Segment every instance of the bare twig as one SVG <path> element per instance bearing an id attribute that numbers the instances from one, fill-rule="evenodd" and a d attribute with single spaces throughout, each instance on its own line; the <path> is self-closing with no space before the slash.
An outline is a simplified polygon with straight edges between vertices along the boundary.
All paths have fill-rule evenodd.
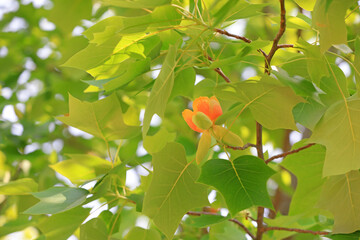
<path id="1" fill-rule="evenodd" d="M 247 43 L 251 43 L 252 41 L 249 39 L 245 37 L 237 35 L 230 33 L 225 30 L 220 29 L 216 28 L 215 27 L 214 31 L 223 35 L 224 35 L 238 39 L 243 41 Z"/>
<path id="2" fill-rule="evenodd" d="M 286 157 L 288 155 L 293 154 L 310 147 L 314 145 L 315 145 L 315 143 L 311 143 L 309 144 L 304 146 L 297 149 L 292 150 L 287 152 L 285 152 L 281 154 L 276 155 L 266 160 L 265 163 L 267 164 L 275 159 L 283 157 Z"/>
<path id="3" fill-rule="evenodd" d="M 277 227 L 266 227 L 265 226 L 264 231 L 278 230 L 282 231 L 286 231 L 302 233 L 307 233 L 315 235 L 327 235 L 331 233 L 324 231 L 316 231 L 306 230 L 294 228 Z"/>
<path id="4" fill-rule="evenodd" d="M 230 79 L 226 76 L 220 68 L 215 68 L 214 71 L 218 73 L 227 83 L 230 83 Z M 215 61 L 209 56 L 207 56 L 208 60 L 213 61 Z"/>
<path id="5" fill-rule="evenodd" d="M 241 223 L 241 222 L 234 218 L 230 219 L 228 219 L 228 221 L 233 222 L 243 229 L 251 238 L 255 240 L 255 237 L 246 226 Z M 190 211 L 186 213 L 188 214 L 187 215 L 197 216 L 206 215 L 211 215 L 220 216 L 220 215 L 215 213 L 209 212 L 196 212 Z"/>
<path id="6" fill-rule="evenodd" d="M 230 146 L 227 145 L 224 147 L 229 148 L 235 150 L 244 150 L 250 147 L 256 147 L 256 145 L 251 143 L 249 143 L 245 144 L 243 147 L 237 146 L 238 147 Z"/>

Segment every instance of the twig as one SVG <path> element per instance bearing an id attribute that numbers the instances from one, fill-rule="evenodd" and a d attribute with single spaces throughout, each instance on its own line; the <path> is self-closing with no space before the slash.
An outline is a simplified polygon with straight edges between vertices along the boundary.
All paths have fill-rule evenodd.
<path id="1" fill-rule="evenodd" d="M 229 148 L 235 150 L 244 150 L 250 147 L 255 147 L 256 149 L 256 145 L 251 143 L 248 143 L 246 144 L 242 147 L 239 146 L 237 147 L 225 145 L 226 148 Z"/>
<path id="2" fill-rule="evenodd" d="M 220 68 L 215 68 L 214 71 L 218 73 L 227 83 L 230 83 L 230 79 L 226 76 Z M 208 60 L 213 61 L 215 61 L 209 56 L 207 56 Z"/>
<path id="3" fill-rule="evenodd" d="M 225 30 L 220 29 L 216 28 L 215 27 L 214 31 L 223 35 L 224 35 L 238 39 L 243 41 L 247 43 L 251 43 L 252 41 L 249 39 L 245 37 L 237 35 L 230 33 Z"/>
<path id="4" fill-rule="evenodd" d="M 242 228 L 251 238 L 255 240 L 255 236 L 251 233 L 249 229 L 239 221 L 237 219 L 231 218 L 233 219 L 228 219 L 228 221 L 233 222 Z M 196 212 L 191 211 L 187 212 L 187 215 L 197 216 L 206 215 L 220 216 L 220 215 L 215 213 L 209 212 Z"/>
<path id="5" fill-rule="evenodd" d="M 256 122 L 256 143 L 257 153 L 258 157 L 264 160 L 263 148 L 262 135 L 262 126 L 260 123 Z M 258 207 L 257 216 L 257 221 L 256 219 L 257 225 L 257 227 L 256 240 L 261 240 L 264 232 L 263 230 L 264 226 L 263 217 L 264 219 L 264 207 Z"/>
<path id="6" fill-rule="evenodd" d="M 278 44 L 285 31 L 286 27 L 286 13 L 284 0 L 278 0 L 280 1 L 281 15 L 280 28 L 276 36 L 273 41 L 272 47 L 270 51 L 265 60 L 265 73 L 270 74 L 270 68 L 269 70 L 270 64 L 270 63 L 275 53 L 279 47 L 279 45 Z"/>
<path id="7" fill-rule="evenodd" d="M 228 220 L 235 223 L 243 229 L 251 238 L 255 240 L 255 236 L 250 232 L 248 228 L 247 228 L 240 222 L 236 219 L 230 219 Z"/>
<path id="8" fill-rule="evenodd" d="M 295 46 L 292 44 L 282 44 L 278 45 L 278 48 L 292 48 Z"/>
<path id="9" fill-rule="evenodd" d="M 315 143 L 311 143 L 309 144 L 304 146 L 297 149 L 296 149 L 286 152 L 276 155 L 266 160 L 265 163 L 267 164 L 275 159 L 283 157 L 286 157 L 288 155 L 293 154 L 310 147 L 314 145 L 315 145 Z"/>
<path id="10" fill-rule="evenodd" d="M 277 227 L 266 227 L 265 226 L 264 231 L 279 230 L 282 231 L 286 231 L 302 233 L 307 233 L 315 235 L 326 235 L 330 234 L 329 232 L 321 231 L 316 231 L 306 230 L 294 228 Z"/>

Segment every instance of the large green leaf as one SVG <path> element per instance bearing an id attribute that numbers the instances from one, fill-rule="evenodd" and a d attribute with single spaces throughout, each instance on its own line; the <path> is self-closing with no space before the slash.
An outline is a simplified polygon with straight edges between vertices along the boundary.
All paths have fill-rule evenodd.
<path id="1" fill-rule="evenodd" d="M 59 162 L 50 166 L 52 168 L 59 173 L 66 177 L 74 183 L 81 183 L 95 178 L 100 175 L 107 173 L 111 168 L 111 163 L 104 159 L 95 156 L 83 154 L 68 154 L 70 159 Z"/>
<path id="2" fill-rule="evenodd" d="M 46 237 L 46 239 L 57 240 L 62 240 L 66 239 L 72 235 L 75 231 L 81 224 L 89 215 L 91 209 L 89 208 L 85 209 L 80 207 L 78 207 L 62 213 L 52 215 L 48 218 L 43 219 L 37 226 Z"/>
<path id="3" fill-rule="evenodd" d="M 143 136 L 144 138 L 149 129 L 151 120 L 154 114 L 158 114 L 159 117 L 163 117 L 167 103 L 171 93 L 174 83 L 174 70 L 176 66 L 176 61 L 177 45 L 170 45 L 168 53 L 165 59 L 158 77 L 156 79 L 146 106 L 143 125 Z"/>
<path id="4" fill-rule="evenodd" d="M 297 185 L 296 190 L 292 198 L 289 213 L 289 215 L 294 215 L 301 214 L 308 211 L 314 210 L 314 206 L 319 200 L 321 191 L 320 190 L 325 180 L 322 176 L 323 165 L 325 156 L 325 148 L 320 145 L 314 145 L 295 154 L 288 155 L 281 164 L 284 167 L 291 171 L 297 178 Z M 292 149 L 296 149 L 304 146 L 305 144 L 303 142 L 299 142 L 294 145 Z"/>
<path id="5" fill-rule="evenodd" d="M 161 240 L 161 236 L 158 231 L 157 231 L 153 229 L 145 229 L 138 227 L 133 227 L 125 237 L 124 239 L 127 240 Z"/>
<path id="6" fill-rule="evenodd" d="M 313 15 L 313 24 L 315 28 L 319 30 L 320 34 L 320 48 L 322 52 L 325 52 L 331 45 L 336 44 L 347 44 L 347 32 L 345 22 L 345 18 L 346 10 L 351 6 L 357 2 L 354 0 L 332 0 L 328 6 L 328 0 L 318 0 L 314 8 Z"/>
<path id="7" fill-rule="evenodd" d="M 28 209 L 23 213 L 27 214 L 54 214 L 62 212 L 78 206 L 86 200 L 86 196 L 90 193 L 86 189 L 80 188 L 56 187 L 51 188 L 41 192 L 32 193 L 32 195 L 39 199 L 41 201 L 36 204 Z"/>
<path id="8" fill-rule="evenodd" d="M 265 164 L 263 160 L 254 156 L 247 155 L 245 156 L 241 156 L 232 161 L 221 159 L 213 159 L 206 162 L 202 168 L 201 175 L 198 180 L 198 181 L 212 186 L 219 190 L 219 191 L 224 197 L 230 213 L 234 216 L 240 211 L 255 205 L 256 206 L 262 206 L 272 208 L 272 204 L 267 191 L 266 184 L 269 177 L 275 173 L 272 169 Z"/>
<path id="9" fill-rule="evenodd" d="M 161 151 L 153 155 L 154 174 L 150 185 L 145 194 L 143 209 L 143 212 L 150 217 L 159 228 L 166 235 L 168 239 L 171 239 L 179 223 L 186 212 L 194 208 L 205 206 L 208 202 L 207 197 L 207 190 L 206 186 L 195 182 L 199 175 L 199 170 L 194 164 L 186 162 L 185 150 L 179 143 L 168 143 Z"/>
<path id="10" fill-rule="evenodd" d="M 325 183 L 321 194 L 321 198 L 318 204 L 320 208 L 326 209 L 332 212 L 334 216 L 334 220 L 333 233 L 350 233 L 360 229 L 360 173 L 357 169 L 356 171 L 351 171 L 343 175 L 331 176 Z"/>
<path id="11" fill-rule="evenodd" d="M 106 224 L 103 219 L 99 218 L 94 218 L 82 225 L 81 224 L 80 231 L 80 240 L 93 240 L 108 239 L 108 230 Z"/>
<path id="12" fill-rule="evenodd" d="M 249 81 L 223 85 L 216 88 L 216 95 L 220 98 L 232 101 L 236 101 L 246 104 L 240 112 L 240 113 L 246 108 L 250 109 L 254 118 L 265 127 L 271 129 L 285 128 L 286 129 L 297 129 L 292 113 L 293 107 L 297 104 L 304 101 L 301 97 L 297 96 L 290 87 L 286 87 L 277 84 L 265 83 L 269 80 L 266 76 L 263 80 L 255 82 Z"/>
<path id="13" fill-rule="evenodd" d="M 360 148 L 359 144 L 360 138 L 360 125 L 357 123 L 360 118 L 360 99 L 355 98 L 344 101 L 342 100 L 332 105 L 327 111 L 315 128 L 309 142 L 315 142 L 324 145 L 326 148 L 326 156 L 322 175 L 327 176 L 347 173 L 352 170 L 356 170 L 360 168 Z M 340 160 L 342 164 L 338 164 Z"/>
<path id="14" fill-rule="evenodd" d="M 69 116 L 57 117 L 57 119 L 69 125 L 80 129 L 104 140 L 109 141 L 117 139 L 124 139 L 132 137 L 139 133 L 140 127 L 126 125 L 124 122 L 120 103 L 116 95 L 112 94 L 111 96 L 97 101 L 93 103 L 81 101 L 69 95 Z"/>
<path id="15" fill-rule="evenodd" d="M 30 194 L 30 193 L 38 191 L 38 183 L 36 182 L 31 178 L 24 178 L 6 183 L 0 184 L 0 194 L 7 195 L 23 195 Z"/>

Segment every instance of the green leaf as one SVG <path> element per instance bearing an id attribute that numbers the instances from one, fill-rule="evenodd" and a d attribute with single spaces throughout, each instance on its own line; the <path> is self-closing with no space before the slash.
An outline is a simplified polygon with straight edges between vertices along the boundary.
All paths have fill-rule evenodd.
<path id="1" fill-rule="evenodd" d="M 323 165 L 325 157 L 325 148 L 320 145 L 314 145 L 295 154 L 288 155 L 281 164 L 284 167 L 290 171 L 296 176 L 297 180 L 297 186 L 294 194 L 292 197 L 289 213 L 289 215 L 293 215 L 302 214 L 308 211 L 314 211 L 314 206 L 319 200 L 321 191 L 320 190 L 325 181 L 322 177 Z M 295 149 L 305 146 L 304 141 L 295 144 L 291 149 Z"/>
<path id="2" fill-rule="evenodd" d="M 26 195 L 38 191 L 38 183 L 36 182 L 31 178 L 24 178 L 6 183 L 0 184 L 0 194 L 7 195 Z"/>
<path id="3" fill-rule="evenodd" d="M 70 67 L 80 69 L 86 71 L 96 67 L 113 55 L 115 48 L 119 42 L 121 38 L 120 34 L 115 34 L 110 38 L 106 40 L 101 44 L 91 43 L 85 48 L 78 52 L 66 61 L 62 66 L 65 67 Z"/>
<path id="4" fill-rule="evenodd" d="M 116 95 L 113 94 L 108 97 L 97 101 L 93 103 L 85 102 L 79 100 L 69 95 L 69 116 L 57 117 L 57 119 L 68 125 L 78 128 L 95 136 L 101 138 L 105 141 L 109 141 L 119 139 L 124 139 L 132 137 L 138 134 L 140 127 L 126 125 L 123 120 L 123 115 L 120 103 Z"/>
<path id="5" fill-rule="evenodd" d="M 82 225 L 81 224 L 80 231 L 80 240 L 93 240 L 108 239 L 108 230 L 106 225 L 103 219 L 99 218 L 94 218 Z"/>
<path id="6" fill-rule="evenodd" d="M 222 222 L 226 220 L 230 219 L 230 215 L 226 216 L 226 217 L 219 215 L 203 215 L 199 216 L 190 216 L 185 220 L 185 224 L 198 228 L 202 228 L 215 224 Z"/>
<path id="7" fill-rule="evenodd" d="M 191 98 L 192 98 L 196 75 L 196 74 L 195 70 L 191 67 L 182 70 L 175 73 L 174 85 L 171 94 L 170 98 L 172 98 L 176 96 L 185 96 Z"/>
<path id="8" fill-rule="evenodd" d="M 326 209 L 333 213 L 334 219 L 333 233 L 350 233 L 360 229 L 360 191 L 359 193 L 360 185 L 360 173 L 357 169 L 356 171 L 351 171 L 345 174 L 334 176 L 329 177 L 325 183 L 323 187 L 320 200 L 318 204 L 320 208 Z"/>
<path id="9" fill-rule="evenodd" d="M 163 5 L 172 3 L 171 2 L 171 0 L 154 0 L 150 1 L 146 0 L 137 0 L 133 1 L 121 0 L 102 0 L 102 3 L 106 5 L 111 5 L 124 8 L 154 8 Z"/>
<path id="10" fill-rule="evenodd" d="M 240 112 L 240 113 L 248 107 L 251 111 L 254 118 L 265 127 L 269 129 L 276 129 L 280 128 L 291 129 L 297 129 L 293 118 L 292 111 L 293 107 L 297 104 L 304 101 L 304 100 L 293 92 L 291 88 L 267 83 L 263 80 L 258 82 L 248 81 L 242 82 L 218 86 L 216 89 L 216 96 L 223 99 L 231 101 L 236 101 L 246 104 Z"/>
<path id="11" fill-rule="evenodd" d="M 100 175 L 107 173 L 111 168 L 111 163 L 104 159 L 95 156 L 83 154 L 68 154 L 70 159 L 59 162 L 49 166 L 53 169 L 67 178 L 74 183 L 81 183 L 90 180 L 94 179 Z"/>
<path id="12" fill-rule="evenodd" d="M 209 236 L 209 240 L 245 240 L 247 239 L 244 232 L 240 230 L 237 226 L 230 222 L 226 221 L 217 224 L 210 227 Z"/>
<path id="13" fill-rule="evenodd" d="M 27 214 L 31 214 L 35 215 L 40 214 L 53 214 L 60 213 L 78 206 L 86 200 L 86 196 L 90 193 L 86 189 L 80 188 L 57 187 L 53 187 L 41 192 L 32 193 L 32 195 L 39 199 L 41 201 L 36 204 L 28 209 L 23 213 Z"/>
<path id="14" fill-rule="evenodd" d="M 315 5 L 313 13 L 313 26 L 320 31 L 320 46 L 321 52 L 325 52 L 327 50 L 334 44 L 347 44 L 347 32 L 346 28 L 345 19 L 346 10 L 351 6 L 357 2 L 354 0 L 332 0 L 329 6 L 327 8 L 326 6 L 328 2 L 327 0 L 318 0 Z"/>
<path id="15" fill-rule="evenodd" d="M 328 176 L 342 174 L 346 173 L 352 170 L 356 170 L 360 168 L 360 149 L 359 145 L 360 137 L 360 126 L 358 123 L 358 119 L 360 119 L 360 99 L 355 98 L 344 101 L 342 100 L 332 105 L 326 112 L 321 120 L 316 126 L 310 139 L 309 142 L 315 142 L 324 145 L 326 148 L 326 154 L 323 172 L 323 176 Z M 341 164 L 339 164 L 339 160 L 341 160 Z"/>
<path id="16" fill-rule="evenodd" d="M 266 189 L 266 183 L 269 177 L 275 173 L 274 171 L 265 164 L 263 160 L 253 156 L 247 155 L 245 156 L 241 156 L 232 161 L 221 159 L 213 159 L 206 162 L 202 167 L 201 175 L 198 180 L 199 182 L 210 185 L 216 188 L 224 197 L 230 213 L 234 216 L 240 211 L 255 205 L 256 206 L 262 206 L 272 208 L 272 204 Z"/>
<path id="17" fill-rule="evenodd" d="M 146 150 L 151 154 L 158 152 L 169 142 L 170 142 L 174 141 L 176 137 L 176 133 L 170 133 L 165 129 L 167 128 L 161 128 L 155 135 L 151 136 L 146 136 L 143 142 L 143 145 Z"/>
<path id="18" fill-rule="evenodd" d="M 322 77 L 326 77 L 329 76 L 329 72 L 326 60 L 324 55 L 320 52 L 320 47 L 316 45 L 312 45 L 305 41 L 301 39 L 300 38 L 296 44 L 297 48 L 298 47 L 305 53 L 306 59 L 307 69 L 312 82 L 313 82 L 318 86 L 320 86 L 320 81 Z"/>
<path id="19" fill-rule="evenodd" d="M 196 166 L 186 161 L 185 150 L 179 143 L 169 143 L 161 151 L 153 155 L 154 174 L 150 185 L 145 194 L 143 209 L 143 213 L 152 218 L 156 226 L 166 235 L 168 239 L 171 239 L 179 223 L 186 212 L 194 208 L 202 207 L 208 204 L 207 195 L 207 187 L 194 181 L 199 177 L 199 171 Z"/>
<path id="20" fill-rule="evenodd" d="M 296 105 L 293 109 L 293 114 L 296 122 L 298 122 L 311 130 L 313 130 L 325 112 L 326 111 L 326 107 L 311 98 L 305 97 L 306 103 L 300 103 Z"/>
<path id="21" fill-rule="evenodd" d="M 85 19 L 90 19 L 92 12 L 92 1 L 74 0 L 54 0 L 52 10 L 49 11 L 48 18 L 51 22 L 55 23 L 56 27 L 58 28 L 66 34 L 70 34 L 76 25 L 80 24 L 80 20 Z"/>
<path id="22" fill-rule="evenodd" d="M 359 240 L 360 236 L 360 231 L 356 231 L 356 232 L 349 234 L 335 234 L 327 235 L 327 237 L 333 240 Z"/>
<path id="23" fill-rule="evenodd" d="M 66 239 L 72 235 L 75 231 L 81 224 L 89 215 L 91 209 L 89 208 L 85 209 L 80 207 L 78 207 L 62 213 L 56 214 L 42 220 L 37 226 L 40 230 L 46 237 L 46 239 L 57 240 L 62 240 Z"/>
<path id="24" fill-rule="evenodd" d="M 312 0 L 295 0 L 296 3 L 302 8 L 308 11 L 312 11 L 315 5 L 316 1 Z"/>
<path id="25" fill-rule="evenodd" d="M 151 120 L 154 114 L 160 115 L 158 117 L 163 117 L 167 103 L 171 93 L 174 83 L 174 70 L 176 66 L 176 58 L 177 46 L 171 45 L 168 52 L 163 64 L 159 75 L 157 79 L 156 79 L 146 106 L 143 125 L 143 138 L 145 137 L 149 129 Z"/>
<path id="26" fill-rule="evenodd" d="M 161 236 L 156 230 L 152 229 L 145 229 L 138 227 L 133 227 L 125 237 L 124 239 L 127 240 L 161 240 Z"/>

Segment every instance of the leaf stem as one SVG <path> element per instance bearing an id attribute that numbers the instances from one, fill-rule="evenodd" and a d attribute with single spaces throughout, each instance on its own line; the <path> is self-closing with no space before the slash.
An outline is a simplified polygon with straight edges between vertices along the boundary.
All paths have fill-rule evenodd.
<path id="1" fill-rule="evenodd" d="M 250 147 L 256 147 L 254 148 L 258 147 L 256 145 L 251 143 L 248 143 L 243 146 L 244 147 L 239 146 L 235 147 L 233 146 L 225 145 L 226 148 L 229 148 L 235 150 L 244 150 Z"/>
<path id="2" fill-rule="evenodd" d="M 230 83 L 230 80 L 219 67 L 217 68 L 215 68 L 214 71 L 218 73 L 227 83 Z M 211 57 L 207 55 L 208 56 L 206 56 L 208 60 L 213 61 L 214 61 Z"/>
<path id="3" fill-rule="evenodd" d="M 300 151 L 308 148 L 314 145 L 315 145 L 315 143 L 311 143 L 309 144 L 304 146 L 297 149 L 296 149 L 286 152 L 276 155 L 266 160 L 265 163 L 267 164 L 275 159 L 283 157 L 287 157 L 285 156 L 296 153 Z"/>

